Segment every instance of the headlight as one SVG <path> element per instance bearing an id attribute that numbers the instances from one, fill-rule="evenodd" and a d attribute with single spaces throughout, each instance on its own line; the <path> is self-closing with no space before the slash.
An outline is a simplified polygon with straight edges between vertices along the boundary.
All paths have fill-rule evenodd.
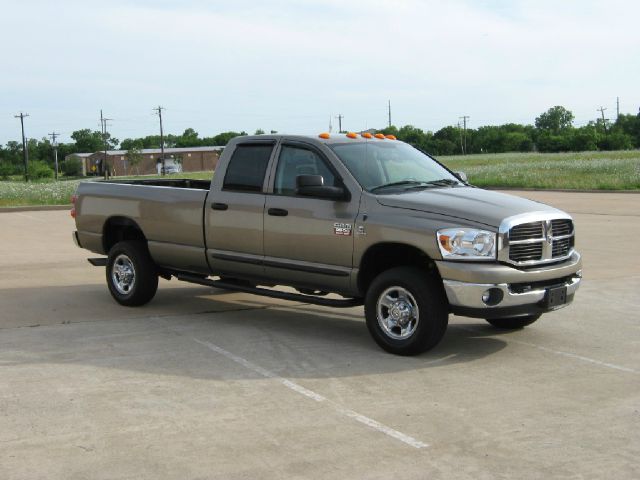
<path id="1" fill-rule="evenodd" d="M 437 239 L 440 251 L 444 259 L 475 260 L 494 260 L 496 257 L 496 234 L 492 232 L 470 228 L 451 228 L 437 231 Z"/>

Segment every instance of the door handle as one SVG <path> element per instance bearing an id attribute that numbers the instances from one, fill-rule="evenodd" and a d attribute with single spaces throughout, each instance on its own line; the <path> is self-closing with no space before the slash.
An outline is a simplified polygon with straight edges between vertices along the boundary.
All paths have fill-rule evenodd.
<path id="1" fill-rule="evenodd" d="M 276 208 L 269 208 L 268 210 L 268 214 L 272 216 L 286 216 L 288 215 L 288 211 L 284 209 Z"/>
<path id="2" fill-rule="evenodd" d="M 228 209 L 228 205 L 224 203 L 219 203 L 215 202 L 211 204 L 211 208 L 214 210 L 226 210 Z"/>

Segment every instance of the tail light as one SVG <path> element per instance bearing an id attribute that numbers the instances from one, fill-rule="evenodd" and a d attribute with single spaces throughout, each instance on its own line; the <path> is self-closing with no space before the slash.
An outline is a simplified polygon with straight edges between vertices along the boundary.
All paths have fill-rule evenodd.
<path id="1" fill-rule="evenodd" d="M 70 212 L 71 217 L 75 219 L 76 217 L 76 204 L 78 197 L 78 196 L 74 194 L 71 197 L 72 208 Z"/>

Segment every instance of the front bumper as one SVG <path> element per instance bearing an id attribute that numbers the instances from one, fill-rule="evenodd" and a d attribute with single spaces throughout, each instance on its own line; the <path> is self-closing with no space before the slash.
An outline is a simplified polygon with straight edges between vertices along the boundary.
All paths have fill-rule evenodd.
<path id="1" fill-rule="evenodd" d="M 576 251 L 569 260 L 558 265 L 527 270 L 522 270 L 498 264 L 468 264 L 448 262 L 436 262 L 443 279 L 443 284 L 452 313 L 471 317 L 486 318 L 501 318 L 534 315 L 558 309 L 570 304 L 581 282 L 582 261 L 579 255 Z M 561 304 L 551 306 L 547 299 L 550 289 L 566 287 L 566 301 Z M 490 295 L 487 302 L 487 291 Z"/>

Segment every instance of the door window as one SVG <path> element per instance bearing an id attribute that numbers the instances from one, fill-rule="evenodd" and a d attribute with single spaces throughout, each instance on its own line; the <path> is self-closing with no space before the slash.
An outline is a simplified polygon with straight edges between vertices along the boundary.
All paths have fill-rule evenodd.
<path id="1" fill-rule="evenodd" d="M 324 185 L 335 186 L 336 178 L 334 174 L 329 168 L 324 160 L 314 151 L 304 148 L 284 145 L 281 150 L 275 177 L 274 193 L 281 195 L 295 195 L 296 185 L 296 177 L 299 175 L 321 175 L 324 180 Z"/>
<path id="2" fill-rule="evenodd" d="M 224 179 L 223 190 L 229 190 L 249 192 L 261 192 L 268 163 L 274 146 L 270 144 L 246 144 L 237 146 L 227 167 L 227 171 Z"/>

